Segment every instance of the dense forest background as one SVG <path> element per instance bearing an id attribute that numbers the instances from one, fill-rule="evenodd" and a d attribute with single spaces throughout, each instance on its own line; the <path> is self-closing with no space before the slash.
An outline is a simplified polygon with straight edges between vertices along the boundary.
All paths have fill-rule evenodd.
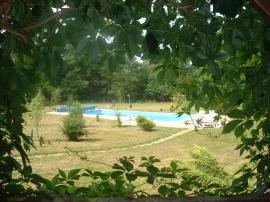
<path id="1" fill-rule="evenodd" d="M 37 90 L 41 90 L 48 103 L 53 104 L 65 103 L 71 100 L 77 100 L 85 102 L 128 102 L 129 96 L 132 102 L 139 101 L 170 101 L 173 94 L 176 90 L 176 81 L 165 80 L 163 73 L 154 65 L 149 63 L 149 61 L 143 61 L 138 57 L 130 59 L 126 55 L 124 63 L 116 67 L 108 67 L 107 63 L 98 62 L 94 63 L 89 61 L 87 56 L 77 56 L 69 45 L 63 55 L 63 64 L 56 74 L 56 78 L 53 83 L 44 76 L 40 76 L 43 78 L 36 87 L 33 93 L 34 96 Z"/>

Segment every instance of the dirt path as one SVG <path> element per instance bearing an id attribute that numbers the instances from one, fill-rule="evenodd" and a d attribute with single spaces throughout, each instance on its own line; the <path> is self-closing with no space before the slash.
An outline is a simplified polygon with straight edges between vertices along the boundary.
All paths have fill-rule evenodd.
<path id="1" fill-rule="evenodd" d="M 78 151 L 78 153 L 92 153 L 90 152 L 102 153 L 114 151 L 122 151 L 126 150 L 139 148 L 147 146 L 149 146 L 165 142 L 174 138 L 178 137 L 187 133 L 195 129 L 190 128 L 185 130 L 171 135 L 167 137 L 161 138 L 157 140 L 155 140 L 151 142 L 137 145 L 128 147 L 116 148 L 111 149 L 97 150 L 82 151 Z M 68 153 L 66 152 L 61 152 L 57 153 L 50 154 L 46 154 L 38 155 L 40 154 L 34 155 L 29 156 L 29 158 L 38 158 L 54 156 L 62 156 Z"/>

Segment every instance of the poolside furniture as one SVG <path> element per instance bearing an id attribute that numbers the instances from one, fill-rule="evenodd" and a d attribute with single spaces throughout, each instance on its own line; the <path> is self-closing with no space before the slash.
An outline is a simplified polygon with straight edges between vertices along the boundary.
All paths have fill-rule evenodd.
<path id="1" fill-rule="evenodd" d="M 201 124 L 203 128 L 209 127 L 212 128 L 220 128 L 221 126 L 221 122 L 216 120 L 215 121 L 215 117 L 218 115 L 216 113 L 212 113 L 210 114 L 206 114 L 202 119 Z"/>
<path id="2" fill-rule="evenodd" d="M 66 105 L 58 105 L 60 106 L 56 106 L 55 111 L 58 112 L 68 112 L 70 109 L 70 107 Z"/>
<path id="3" fill-rule="evenodd" d="M 214 120 L 216 119 L 214 118 L 218 115 L 214 112 L 209 113 L 211 114 L 207 114 L 199 113 L 193 120 L 189 120 L 185 121 L 185 124 L 189 125 L 194 124 L 195 127 L 199 129 L 206 128 L 218 128 L 222 127 L 221 121 Z"/>

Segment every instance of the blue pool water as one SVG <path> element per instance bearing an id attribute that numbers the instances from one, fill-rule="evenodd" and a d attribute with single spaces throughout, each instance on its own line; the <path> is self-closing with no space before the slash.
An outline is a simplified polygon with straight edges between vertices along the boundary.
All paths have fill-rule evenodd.
<path id="1" fill-rule="evenodd" d="M 59 106 L 58 108 L 57 106 L 55 111 L 58 112 L 69 112 L 70 108 L 69 106 Z M 95 110 L 96 108 L 97 107 L 93 105 L 91 106 L 82 106 L 82 107 L 84 111 L 91 110 Z"/>
<path id="2" fill-rule="evenodd" d="M 152 120 L 161 121 L 178 121 L 183 122 L 190 119 L 190 116 L 186 114 L 179 116 L 175 113 L 171 113 L 155 112 L 149 112 L 137 111 L 119 110 L 117 111 L 109 109 L 98 109 L 94 110 L 88 110 L 84 112 L 84 114 L 93 115 L 97 115 L 116 116 L 116 112 L 120 113 L 120 116 L 130 118 L 128 117 L 135 118 L 140 115 Z"/>
<path id="3" fill-rule="evenodd" d="M 184 122 L 188 120 L 190 120 L 190 115 L 186 114 L 184 114 L 180 116 L 175 113 L 154 112 L 132 111 L 126 110 L 121 110 L 103 109 L 97 109 L 96 106 L 85 106 L 81 108 L 85 109 L 84 110 L 84 114 L 89 115 L 94 115 L 92 116 L 98 115 L 103 116 L 110 116 L 115 117 L 117 112 L 120 113 L 121 118 L 122 117 L 131 118 L 135 118 L 140 115 L 152 120 L 161 121 L 171 121 Z M 68 112 L 70 108 L 66 106 L 56 107 L 56 112 Z M 195 118 L 198 116 L 194 113 L 191 117 Z"/>

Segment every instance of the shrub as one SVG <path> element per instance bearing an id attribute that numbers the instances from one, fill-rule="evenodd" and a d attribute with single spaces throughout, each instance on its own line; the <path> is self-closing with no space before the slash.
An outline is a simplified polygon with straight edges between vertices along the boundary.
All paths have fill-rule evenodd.
<path id="1" fill-rule="evenodd" d="M 42 141 L 40 141 L 39 126 L 42 119 L 42 110 L 44 106 L 45 100 L 45 99 L 41 91 L 38 91 L 37 95 L 32 99 L 30 103 L 27 103 L 26 107 L 30 113 L 31 118 L 32 118 L 35 129 L 35 130 L 40 146 L 42 146 Z"/>
<path id="2" fill-rule="evenodd" d="M 70 141 L 78 141 L 80 137 L 81 137 L 88 134 L 86 130 L 84 130 L 85 124 L 85 122 L 83 118 L 83 111 L 81 107 L 77 105 L 72 107 L 71 108 L 69 115 L 64 119 L 63 123 L 63 127 L 62 132 L 63 130 L 64 135 L 66 135 Z"/>
<path id="3" fill-rule="evenodd" d="M 147 131 L 152 131 L 155 126 L 156 126 L 154 122 L 150 120 L 149 120 L 142 116 L 138 116 L 136 119 L 137 123 L 137 126 L 141 128 L 142 130 Z"/>
<path id="4" fill-rule="evenodd" d="M 214 191 L 221 189 L 225 190 L 225 188 L 230 186 L 233 179 L 233 176 L 226 172 L 224 167 L 219 163 L 211 153 L 204 148 L 197 146 L 192 147 L 188 153 L 191 159 L 187 164 L 182 161 L 174 161 L 175 164 L 174 167 L 178 167 L 179 170 L 183 170 L 182 175 L 189 181 L 196 178 L 196 182 L 201 190 L 205 189 L 206 193 L 215 194 L 219 193 Z M 214 185 L 216 186 L 209 186 L 209 184 Z"/>
<path id="5" fill-rule="evenodd" d="M 61 91 L 60 88 L 57 88 L 52 92 L 51 97 L 51 104 L 56 105 L 60 103 L 61 103 L 62 99 L 61 95 Z"/>

